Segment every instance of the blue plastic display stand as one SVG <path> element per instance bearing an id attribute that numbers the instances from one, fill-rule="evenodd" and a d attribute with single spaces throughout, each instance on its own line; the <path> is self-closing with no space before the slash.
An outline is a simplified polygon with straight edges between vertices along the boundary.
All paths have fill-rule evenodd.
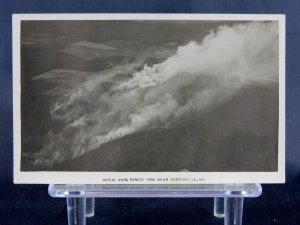
<path id="1" fill-rule="evenodd" d="M 198 185 L 55 185 L 51 184 L 48 189 L 50 196 L 55 197 L 67 198 L 68 224 L 71 225 L 86 225 L 86 217 L 92 217 L 94 214 L 94 204 L 95 198 L 120 198 L 124 197 L 128 198 L 162 198 L 166 197 L 170 198 L 200 198 L 205 197 L 214 198 L 214 215 L 220 218 L 224 218 L 224 225 L 242 225 L 243 201 L 245 197 L 257 197 L 261 195 L 262 189 L 260 184 L 220 184 Z"/>

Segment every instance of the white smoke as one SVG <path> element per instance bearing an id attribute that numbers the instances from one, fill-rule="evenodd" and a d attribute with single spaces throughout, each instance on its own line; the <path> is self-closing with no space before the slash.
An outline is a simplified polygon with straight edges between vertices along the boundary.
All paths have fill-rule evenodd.
<path id="1" fill-rule="evenodd" d="M 201 113 L 204 109 L 226 103 L 239 89 L 251 80 L 261 82 L 278 80 L 278 34 L 278 22 L 251 22 L 230 26 L 221 26 L 216 30 L 212 31 L 199 43 L 191 42 L 184 46 L 178 47 L 177 53 L 161 63 L 149 67 L 145 65 L 141 71 L 135 73 L 129 78 L 116 79 L 120 73 L 131 71 L 134 66 L 126 65 L 103 72 L 99 77 L 85 82 L 75 88 L 68 94 L 58 100 L 52 111 L 53 116 L 67 124 L 59 133 L 49 132 L 47 136 L 49 144 L 41 151 L 41 155 L 47 155 L 47 161 L 38 159 L 36 163 L 51 164 L 64 161 L 68 159 L 77 157 L 97 148 L 106 143 L 144 129 L 159 128 L 167 128 L 177 120 L 191 112 Z"/>

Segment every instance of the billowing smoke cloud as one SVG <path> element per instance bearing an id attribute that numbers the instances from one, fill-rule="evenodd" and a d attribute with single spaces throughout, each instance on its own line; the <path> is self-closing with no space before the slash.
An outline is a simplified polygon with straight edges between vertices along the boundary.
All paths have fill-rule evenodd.
<path id="1" fill-rule="evenodd" d="M 203 110 L 225 103 L 242 87 L 250 82 L 278 82 L 278 24 L 274 22 L 252 22 L 230 26 L 221 26 L 216 30 L 212 31 L 199 43 L 191 42 L 184 46 L 178 47 L 177 53 L 161 63 L 149 67 L 145 65 L 143 69 L 132 74 L 128 74 L 136 65 L 128 64 L 105 71 L 78 86 L 59 99 L 51 112 L 53 117 L 62 121 L 65 125 L 59 132 L 51 130 L 48 134 L 45 148 L 41 150 L 43 158 L 36 159 L 36 164 L 51 164 L 80 156 L 107 143 L 138 131 L 156 128 L 166 129 L 178 120 L 192 112 L 201 114 Z M 129 75 L 121 77 L 120 75 L 125 73 Z"/>

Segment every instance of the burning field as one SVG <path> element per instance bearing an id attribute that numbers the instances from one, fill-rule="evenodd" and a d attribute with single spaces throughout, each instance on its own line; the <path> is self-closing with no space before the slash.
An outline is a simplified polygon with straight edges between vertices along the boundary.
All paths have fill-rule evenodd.
<path id="1" fill-rule="evenodd" d="M 178 171 L 185 170 L 199 172 L 242 171 L 277 171 L 278 151 L 278 124 L 279 34 L 277 22 L 260 22 L 150 21 L 98 21 L 89 22 L 84 26 L 75 21 L 29 22 L 22 23 L 22 46 L 21 50 L 22 76 L 22 161 L 21 170 L 26 171 Z M 80 30 L 76 27 L 85 27 Z"/>

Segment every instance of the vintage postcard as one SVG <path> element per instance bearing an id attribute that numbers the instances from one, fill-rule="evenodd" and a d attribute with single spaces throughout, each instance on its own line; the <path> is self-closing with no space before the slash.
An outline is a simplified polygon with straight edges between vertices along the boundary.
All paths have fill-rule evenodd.
<path id="1" fill-rule="evenodd" d="M 14 138 L 14 183 L 93 184 L 202 184 L 225 183 L 280 183 L 285 181 L 285 15 L 207 14 L 13 14 L 13 88 Z"/>

